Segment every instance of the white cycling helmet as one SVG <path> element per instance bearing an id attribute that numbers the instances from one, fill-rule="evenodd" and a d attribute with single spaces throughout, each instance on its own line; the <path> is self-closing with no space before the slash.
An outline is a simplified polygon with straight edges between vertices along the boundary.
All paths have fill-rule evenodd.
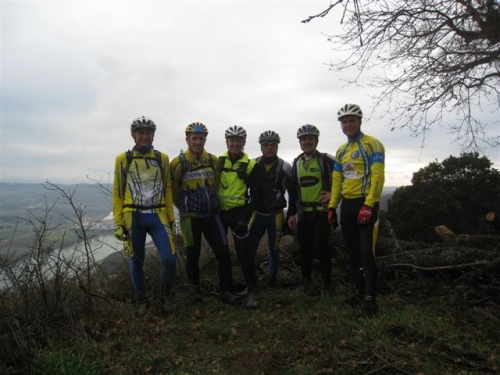
<path id="1" fill-rule="evenodd" d="M 144 116 L 140 116 L 133 121 L 131 125 L 131 131 L 135 131 L 139 129 L 152 129 L 154 132 L 156 129 L 156 125 L 153 121 L 153 120 Z"/>
<path id="2" fill-rule="evenodd" d="M 300 138 L 305 135 L 313 135 L 317 137 L 319 137 L 320 133 L 319 129 L 313 125 L 309 124 L 305 124 L 298 129 L 297 134 L 297 138 Z"/>
<path id="3" fill-rule="evenodd" d="M 269 130 L 268 130 L 264 132 L 259 136 L 259 142 L 260 144 L 265 143 L 275 143 L 279 144 L 280 142 L 280 136 L 276 132 Z"/>
<path id="4" fill-rule="evenodd" d="M 225 137 L 226 139 L 230 137 L 238 137 L 242 138 L 246 140 L 247 136 L 246 130 L 242 127 L 237 125 L 236 125 L 229 127 L 225 132 Z"/>
<path id="5" fill-rule="evenodd" d="M 340 121 L 342 117 L 349 115 L 355 116 L 360 118 L 361 120 L 363 116 L 362 112 L 358 104 L 347 104 L 340 108 L 337 114 L 338 120 Z"/>

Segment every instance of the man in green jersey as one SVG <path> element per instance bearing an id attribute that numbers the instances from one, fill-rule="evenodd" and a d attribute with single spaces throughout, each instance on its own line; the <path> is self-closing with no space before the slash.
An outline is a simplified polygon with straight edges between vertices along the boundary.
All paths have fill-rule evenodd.
<path id="1" fill-rule="evenodd" d="M 332 156 L 319 152 L 317 148 L 320 133 L 317 127 L 313 125 L 307 124 L 300 127 L 297 132 L 297 136 L 302 152 L 294 161 L 292 165 L 292 177 L 289 192 L 290 200 L 288 214 L 288 224 L 291 229 L 296 232 L 300 248 L 301 258 L 302 287 L 306 292 L 310 292 L 313 258 L 318 258 L 320 265 L 320 271 L 322 279 L 321 297 L 326 298 L 330 296 L 332 291 L 331 284 L 331 251 L 329 247 L 329 241 L 330 227 L 327 220 L 331 186 L 331 172 L 333 168 L 334 161 Z"/>
<path id="2" fill-rule="evenodd" d="M 227 149 L 219 158 L 219 164 L 221 168 L 218 189 L 221 206 L 221 216 L 226 232 L 230 229 L 233 236 L 235 250 L 239 260 L 245 280 L 248 292 L 246 303 L 246 308 L 258 308 L 259 304 L 257 296 L 255 266 L 255 257 L 252 256 L 248 240 L 248 228 L 253 209 L 249 204 L 250 197 L 249 184 L 256 162 L 248 157 L 244 151 L 244 147 L 246 143 L 247 133 L 243 127 L 235 125 L 226 129 L 225 134 Z"/>

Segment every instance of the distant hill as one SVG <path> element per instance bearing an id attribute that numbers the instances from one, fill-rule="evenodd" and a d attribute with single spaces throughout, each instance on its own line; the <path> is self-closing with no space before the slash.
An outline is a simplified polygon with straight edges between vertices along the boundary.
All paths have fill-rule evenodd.
<path id="1" fill-rule="evenodd" d="M 382 194 L 380 204 L 380 209 L 386 211 L 387 211 L 387 207 L 388 201 L 392 196 L 397 188 L 398 187 L 385 187 Z"/>
<path id="2" fill-rule="evenodd" d="M 62 197 L 60 192 L 56 190 L 49 190 L 47 184 L 13 183 L 0 182 L 0 222 L 4 223 L 9 222 L 18 222 L 20 217 L 25 218 L 31 212 L 35 217 L 45 213 L 47 208 L 53 206 L 52 213 L 72 216 L 72 209 L 67 200 Z M 111 196 L 106 194 L 99 188 L 97 184 L 85 184 L 71 185 L 57 184 L 58 187 L 64 190 L 67 194 L 72 196 L 73 203 L 77 206 L 81 205 L 85 206 L 86 215 L 90 221 L 101 219 L 110 214 L 111 208 Z"/>

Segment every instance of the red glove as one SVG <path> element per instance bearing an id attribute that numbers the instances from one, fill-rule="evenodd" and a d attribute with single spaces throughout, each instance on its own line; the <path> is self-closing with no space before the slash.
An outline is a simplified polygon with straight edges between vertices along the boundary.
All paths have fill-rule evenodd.
<path id="1" fill-rule="evenodd" d="M 363 205 L 358 214 L 357 223 L 360 224 L 368 224 L 371 218 L 372 214 L 372 208 L 368 206 L 364 205 Z"/>
<path id="2" fill-rule="evenodd" d="M 338 220 L 336 210 L 335 208 L 329 208 L 328 213 L 328 221 L 330 225 L 333 229 L 336 229 L 338 226 Z"/>

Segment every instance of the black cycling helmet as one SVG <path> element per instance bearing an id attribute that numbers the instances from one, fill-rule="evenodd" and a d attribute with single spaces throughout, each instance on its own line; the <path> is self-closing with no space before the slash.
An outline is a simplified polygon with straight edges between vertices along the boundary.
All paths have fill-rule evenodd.
<path id="1" fill-rule="evenodd" d="M 363 115 L 359 105 L 355 104 L 347 104 L 340 108 L 337 114 L 338 120 L 340 121 L 342 117 L 349 115 L 355 116 L 360 118 L 361 120 L 363 116 Z"/>
<path id="2" fill-rule="evenodd" d="M 156 129 L 156 125 L 153 121 L 153 120 L 144 116 L 140 116 L 133 121 L 131 125 L 131 131 L 135 131 L 139 129 L 152 129 L 154 132 Z"/>
<path id="3" fill-rule="evenodd" d="M 259 142 L 260 144 L 268 142 L 269 143 L 275 143 L 279 144 L 280 142 L 280 136 L 276 132 L 269 130 L 268 130 L 264 132 L 259 136 Z"/>
<path id="4" fill-rule="evenodd" d="M 298 129 L 297 134 L 297 138 L 300 138 L 305 135 L 313 135 L 317 137 L 319 137 L 320 133 L 319 129 L 315 126 L 310 124 L 305 124 Z"/>

